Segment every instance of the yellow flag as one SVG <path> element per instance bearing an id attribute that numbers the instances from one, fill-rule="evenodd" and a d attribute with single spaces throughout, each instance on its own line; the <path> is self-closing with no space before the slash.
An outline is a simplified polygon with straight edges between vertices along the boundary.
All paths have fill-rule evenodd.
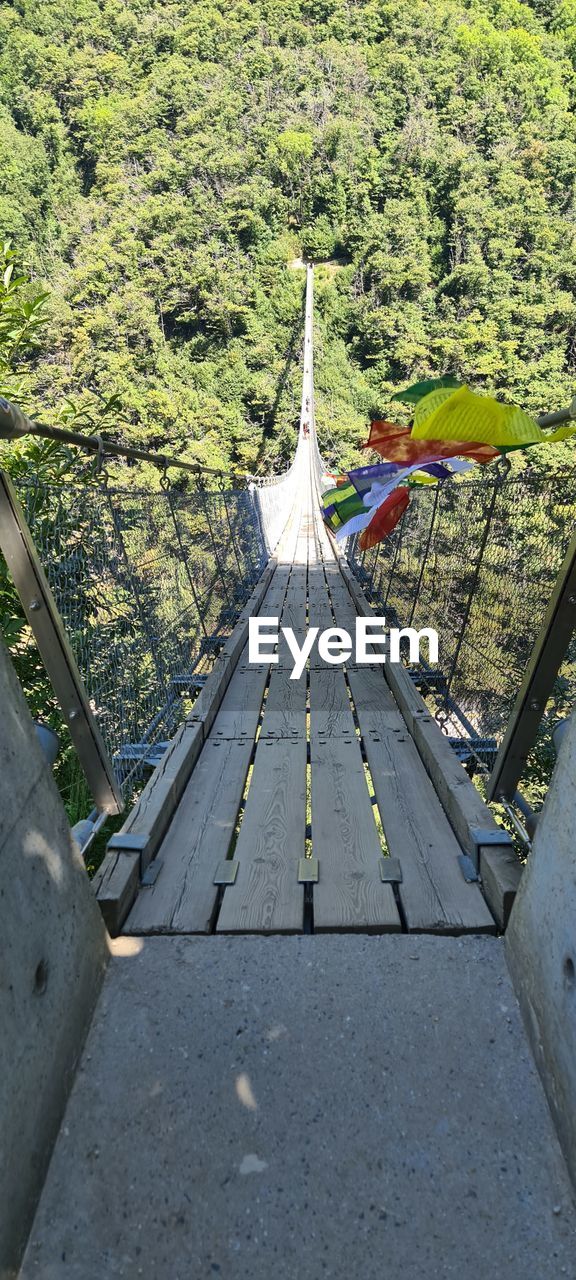
<path id="1" fill-rule="evenodd" d="M 449 400 L 455 395 L 455 388 L 439 387 L 429 393 L 420 400 L 415 407 L 414 420 L 415 424 L 425 420 L 441 406 Z M 457 390 L 468 390 L 465 386 Z"/>
<path id="2" fill-rule="evenodd" d="M 491 397 L 474 394 L 464 385 L 455 391 L 448 388 L 440 388 L 422 398 L 415 408 L 414 425 L 411 435 L 414 439 L 451 440 L 480 443 L 495 446 L 518 446 L 543 442 L 548 439 L 534 420 L 516 406 L 503 405 Z"/>

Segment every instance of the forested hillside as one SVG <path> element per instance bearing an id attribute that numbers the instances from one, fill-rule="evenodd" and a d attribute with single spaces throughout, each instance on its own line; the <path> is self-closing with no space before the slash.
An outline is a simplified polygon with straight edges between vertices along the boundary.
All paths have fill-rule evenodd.
<path id="1" fill-rule="evenodd" d="M 19 350 L 9 353 L 3 388 L 49 421 L 88 409 L 87 421 L 98 420 L 98 405 L 117 394 L 120 406 L 105 424 L 127 437 L 170 446 L 204 462 L 262 471 L 289 457 L 294 439 L 303 275 L 286 267 L 303 254 L 328 264 L 318 274 L 318 412 L 321 443 L 346 462 L 373 409 L 385 414 L 392 389 L 422 374 L 450 371 L 535 411 L 564 405 L 574 393 L 572 363 L 576 336 L 574 204 L 576 0 L 242 0 L 128 0 L 16 0 L 0 16 L 0 229 L 34 284 L 19 286 L 5 306 L 46 289 L 46 325 L 35 330 L 22 373 Z"/>

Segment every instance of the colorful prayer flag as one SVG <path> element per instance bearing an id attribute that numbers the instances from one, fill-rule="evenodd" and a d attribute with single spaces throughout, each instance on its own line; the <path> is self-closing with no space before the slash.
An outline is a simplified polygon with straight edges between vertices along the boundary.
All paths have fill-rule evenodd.
<path id="1" fill-rule="evenodd" d="M 392 479 L 405 469 L 402 463 L 382 462 L 382 463 L 370 465 L 352 470 L 348 474 L 351 482 L 362 497 L 368 491 L 376 480 Z M 421 470 L 438 479 L 447 478 L 451 473 L 448 468 L 438 463 L 422 464 Z"/>
<path id="2" fill-rule="evenodd" d="M 322 495 L 322 505 L 324 506 L 334 502 L 338 503 L 342 501 L 347 497 L 353 496 L 356 492 L 355 487 L 349 482 L 348 477 L 344 477 L 346 484 L 326 490 Z"/>
<path id="3" fill-rule="evenodd" d="M 361 534 L 359 544 L 363 550 L 367 550 L 381 541 L 392 532 L 409 504 L 410 496 L 408 488 L 404 486 L 398 486 L 388 497 L 376 511 L 371 521 Z"/>
<path id="4" fill-rule="evenodd" d="M 499 450 L 491 446 L 467 441 L 434 439 L 416 440 L 409 429 L 385 422 L 372 422 L 368 441 L 363 447 L 372 449 L 388 461 L 392 461 L 406 466 L 412 463 L 429 463 L 459 455 L 472 458 L 479 463 L 487 463 L 499 456 Z"/>
<path id="5" fill-rule="evenodd" d="M 381 462 L 383 463 L 372 464 L 352 470 L 348 473 L 350 481 L 354 486 L 359 494 L 362 495 L 369 490 L 376 479 L 393 478 L 402 468 L 402 464 L 391 462 Z"/>
<path id="6" fill-rule="evenodd" d="M 518 407 L 502 404 L 491 397 L 478 395 L 470 391 L 465 385 L 451 393 L 446 389 L 435 390 L 418 402 L 415 409 L 412 440 L 475 442 L 493 446 L 520 446 L 543 441 L 545 437 L 541 429 L 531 417 Z M 453 453 L 459 452 L 459 448 L 453 445 Z"/>

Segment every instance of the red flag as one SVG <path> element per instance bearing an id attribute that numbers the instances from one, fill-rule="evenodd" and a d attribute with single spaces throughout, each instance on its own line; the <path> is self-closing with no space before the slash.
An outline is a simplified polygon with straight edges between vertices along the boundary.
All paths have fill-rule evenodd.
<path id="1" fill-rule="evenodd" d="M 373 518 L 361 534 L 359 544 L 363 550 L 367 550 L 381 541 L 392 532 L 409 503 L 410 496 L 408 488 L 404 486 L 398 486 L 377 509 Z"/>
<path id="2" fill-rule="evenodd" d="M 473 442 L 418 440 L 412 438 L 410 429 L 384 421 L 371 422 L 369 440 L 361 447 L 373 449 L 386 460 L 407 465 L 429 463 L 446 458 L 458 456 L 469 457 L 480 463 L 488 463 L 500 455 L 500 451 L 492 446 Z"/>

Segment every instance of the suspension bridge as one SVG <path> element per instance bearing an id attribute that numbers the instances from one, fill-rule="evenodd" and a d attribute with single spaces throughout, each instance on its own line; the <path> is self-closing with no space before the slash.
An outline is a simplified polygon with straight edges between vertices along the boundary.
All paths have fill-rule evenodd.
<path id="1" fill-rule="evenodd" d="M 63 1094 L 53 1090 L 51 1120 L 24 1203 L 6 1179 L 6 1200 L 23 1224 L 55 1146 L 20 1274 L 24 1277 L 226 1277 L 379 1275 L 509 1277 L 574 1275 L 574 1216 L 570 1182 L 534 1068 L 505 961 L 502 939 L 522 873 L 510 836 L 494 818 L 407 668 L 394 663 L 327 665 L 314 650 L 302 679 L 291 680 L 293 657 L 282 631 L 275 661 L 249 663 L 248 617 L 276 618 L 301 638 L 308 626 L 354 630 L 357 617 L 373 616 L 374 567 L 342 556 L 321 518 L 320 495 L 328 480 L 317 442 L 314 398 L 313 267 L 307 268 L 300 426 L 290 470 L 252 491 L 258 531 L 247 538 L 248 509 L 240 499 L 225 545 L 210 542 L 221 580 L 225 555 L 248 567 L 252 596 L 235 610 L 229 590 L 217 616 L 209 616 L 210 578 L 201 602 L 202 557 L 186 555 L 193 532 L 189 511 L 170 500 L 183 607 L 151 636 L 157 663 L 142 694 L 149 709 L 115 753 L 116 772 L 100 773 L 102 793 L 113 811 L 126 771 L 146 764 L 150 777 L 109 846 L 91 888 L 69 884 L 63 835 L 53 865 L 36 840 L 32 855 L 73 900 L 78 935 L 67 916 L 65 943 L 71 951 L 67 1078 L 81 1058 L 62 1125 Z M 52 936 L 50 956 L 36 971 L 35 1009 L 63 964 Z M 200 648 L 194 662 L 180 635 L 193 606 L 202 624 Z M 165 692 L 165 716 L 150 718 L 156 680 Z M 170 664 L 162 656 L 171 634 L 180 651 Z M 16 1114 L 26 1153 L 28 1117 Z M 113 497 L 106 496 L 112 529 L 118 535 Z M 120 529 L 125 562 L 132 530 Z M 107 949 L 113 953 L 99 997 Z M 182 714 L 181 690 L 194 696 Z M 151 619 L 142 590 L 138 606 Z"/>
<path id="2" fill-rule="evenodd" d="M 249 666 L 247 644 L 234 659 L 235 642 L 222 662 L 229 682 L 214 718 L 213 687 L 222 688 L 221 671 L 214 672 L 195 705 L 183 738 L 195 732 L 202 748 L 172 821 L 152 861 L 147 811 L 162 784 L 162 773 L 182 748 L 177 741 L 128 821 L 126 832 L 116 836 L 96 888 L 111 927 L 139 934 L 170 932 L 295 932 L 309 930 L 399 931 L 402 927 L 442 933 L 495 932 L 496 924 L 474 875 L 466 881 L 461 863 L 471 852 L 459 844 L 379 666 L 331 667 L 313 655 L 306 678 L 291 680 L 293 658 L 284 639 L 275 665 Z M 300 430 L 295 459 L 284 485 L 291 500 L 257 611 L 304 636 L 307 625 L 354 630 L 357 613 L 353 579 L 341 572 L 339 560 L 321 519 L 319 497 L 323 468 L 315 437 L 312 325 L 312 270 L 308 276 Z M 465 820 L 496 835 L 499 829 L 470 783 Z M 372 795 L 381 814 L 389 858 L 383 856 Z M 122 919 L 135 887 L 139 893 L 127 919 Z M 510 837 L 500 832 L 503 851 Z M 141 886 L 142 871 L 152 882 Z"/>

